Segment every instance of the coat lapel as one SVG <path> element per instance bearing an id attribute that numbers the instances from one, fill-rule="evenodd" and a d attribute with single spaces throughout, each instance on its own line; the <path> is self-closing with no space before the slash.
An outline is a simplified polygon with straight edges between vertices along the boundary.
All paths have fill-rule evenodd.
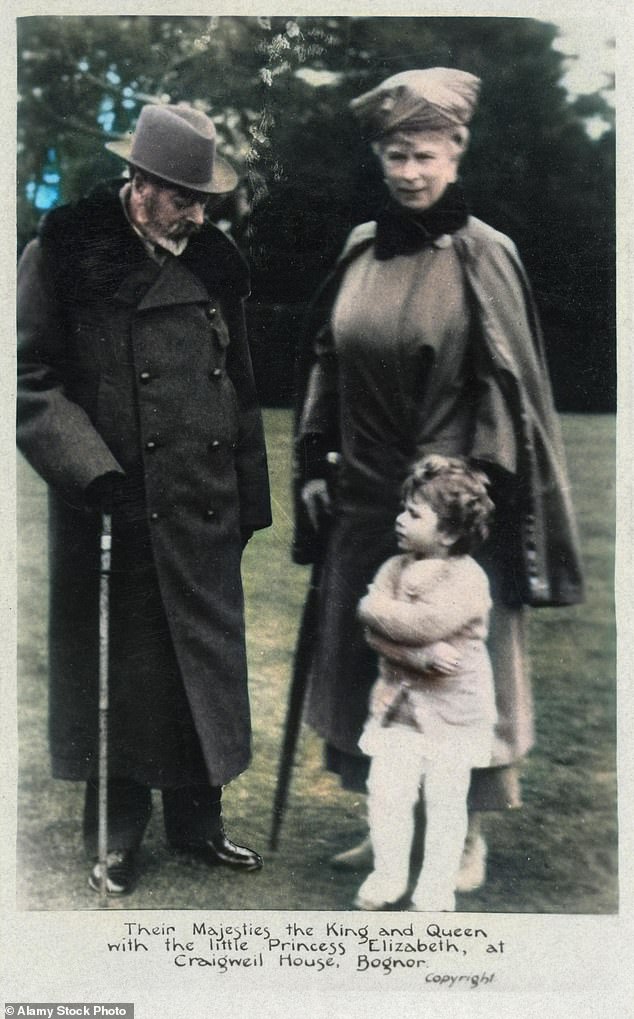
<path id="1" fill-rule="evenodd" d="M 159 274 L 137 305 L 139 312 L 171 305 L 198 303 L 208 301 L 210 296 L 206 288 L 200 280 L 195 276 L 175 257 L 168 257 Z"/>

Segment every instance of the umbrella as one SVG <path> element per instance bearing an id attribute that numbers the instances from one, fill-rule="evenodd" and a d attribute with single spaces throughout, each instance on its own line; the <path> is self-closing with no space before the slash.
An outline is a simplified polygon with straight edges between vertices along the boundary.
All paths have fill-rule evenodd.
<path id="1" fill-rule="evenodd" d="M 285 810 L 297 742 L 301 725 L 303 707 L 317 631 L 317 609 L 318 605 L 320 564 L 316 563 L 313 568 L 309 588 L 305 602 L 300 626 L 294 661 L 280 761 L 276 791 L 274 801 L 272 823 L 269 844 L 271 850 L 277 849 L 279 834 Z"/>

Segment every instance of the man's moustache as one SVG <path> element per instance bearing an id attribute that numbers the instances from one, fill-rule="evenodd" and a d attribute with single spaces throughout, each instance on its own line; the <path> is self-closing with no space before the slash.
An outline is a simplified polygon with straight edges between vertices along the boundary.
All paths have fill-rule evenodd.
<path id="1" fill-rule="evenodd" d="M 189 237 L 199 232 L 202 228 L 201 226 L 194 224 L 183 224 L 175 228 L 175 232 L 172 236 L 176 238 L 181 237 Z"/>

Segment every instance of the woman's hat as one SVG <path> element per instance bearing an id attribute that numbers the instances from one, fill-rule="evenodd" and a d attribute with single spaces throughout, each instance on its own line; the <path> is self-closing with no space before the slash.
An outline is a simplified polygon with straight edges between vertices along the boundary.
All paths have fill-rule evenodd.
<path id="1" fill-rule="evenodd" d="M 442 67 L 405 71 L 392 76 L 372 90 L 353 100 L 350 107 L 361 123 L 364 133 L 372 139 L 400 130 L 436 130 L 467 125 L 471 119 L 480 87 L 480 79 L 468 72 Z"/>
<path id="2" fill-rule="evenodd" d="M 210 194 L 228 193 L 236 187 L 239 178 L 233 168 L 216 153 L 216 133 L 213 121 L 202 112 L 186 105 L 147 105 L 142 108 L 134 133 L 124 140 L 106 143 L 106 148 L 131 164 L 164 180 L 190 190 Z"/>

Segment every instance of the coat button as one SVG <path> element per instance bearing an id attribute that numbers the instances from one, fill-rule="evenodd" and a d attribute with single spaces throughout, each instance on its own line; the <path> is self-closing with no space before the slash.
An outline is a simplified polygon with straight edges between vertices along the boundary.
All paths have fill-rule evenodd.
<path id="1" fill-rule="evenodd" d="M 220 447 L 220 441 L 216 439 L 215 439 L 211 442 L 210 447 L 211 449 L 216 450 Z"/>
<path id="2" fill-rule="evenodd" d="M 211 371 L 211 377 L 215 379 L 219 379 L 223 375 L 223 371 L 221 368 L 217 367 Z"/>
<path id="3" fill-rule="evenodd" d="M 150 520 L 154 522 L 159 520 L 159 516 L 158 512 L 154 511 L 150 513 Z"/>
<path id="4" fill-rule="evenodd" d="M 149 372 L 148 371 L 145 371 L 141 372 L 139 377 L 140 381 L 144 384 L 147 384 L 150 380 L 151 377 Z"/>
<path id="5" fill-rule="evenodd" d="M 150 440 L 146 442 L 145 446 L 146 450 L 150 451 L 151 452 L 155 451 L 156 447 L 156 442 Z"/>
<path id="6" fill-rule="evenodd" d="M 211 519 L 215 517 L 215 510 L 212 508 L 207 508 L 205 511 L 205 516 L 207 519 Z"/>
<path id="7" fill-rule="evenodd" d="M 216 315 L 217 311 L 216 307 L 212 306 L 208 306 L 206 310 L 206 315 L 209 320 L 213 319 Z"/>

